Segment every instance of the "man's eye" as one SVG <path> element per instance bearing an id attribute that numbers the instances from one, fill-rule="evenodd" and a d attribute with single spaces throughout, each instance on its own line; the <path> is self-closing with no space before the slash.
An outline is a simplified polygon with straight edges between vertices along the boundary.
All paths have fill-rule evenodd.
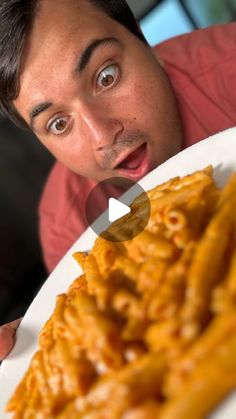
<path id="1" fill-rule="evenodd" d="M 105 88 L 109 87 L 115 83 L 117 79 L 118 75 L 118 69 L 117 65 L 111 65 L 101 71 L 97 79 L 97 83 L 99 87 Z"/>
<path id="2" fill-rule="evenodd" d="M 68 124 L 69 117 L 59 117 L 53 121 L 48 127 L 48 131 L 49 131 L 54 134 L 58 135 L 63 133 L 66 131 Z"/>

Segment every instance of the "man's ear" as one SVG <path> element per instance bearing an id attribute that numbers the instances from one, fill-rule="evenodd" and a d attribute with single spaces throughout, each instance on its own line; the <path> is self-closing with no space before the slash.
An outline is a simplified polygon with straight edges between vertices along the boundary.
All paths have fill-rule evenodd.
<path id="1" fill-rule="evenodd" d="M 156 58 L 160 65 L 164 70 L 165 66 L 164 62 L 160 56 L 158 52 L 157 54 L 156 50 L 154 53 Z"/>
<path id="2" fill-rule="evenodd" d="M 158 50 L 154 47 L 153 49 L 152 47 L 152 51 L 156 59 L 162 68 L 165 69 L 165 64 L 164 62 L 157 51 Z"/>

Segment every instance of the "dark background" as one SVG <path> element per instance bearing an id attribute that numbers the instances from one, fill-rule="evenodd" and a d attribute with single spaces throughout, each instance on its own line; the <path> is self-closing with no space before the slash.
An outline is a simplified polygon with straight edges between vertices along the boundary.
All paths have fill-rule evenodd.
<path id="1" fill-rule="evenodd" d="M 39 199 L 48 172 L 54 160 L 33 135 L 17 128 L 9 121 L 0 116 L 0 166 L 1 170 L 0 181 L 0 230 L 1 234 L 0 245 L 0 323 L 6 322 L 22 315 L 37 289 L 46 277 L 46 273 L 42 260 L 38 235 L 38 224 L 37 211 Z"/>
<path id="2" fill-rule="evenodd" d="M 39 201 L 43 186 L 50 169 L 53 163 L 53 159 L 32 134 L 17 128 L 10 122 L 0 116 L 0 205 L 0 230 L 1 234 L 0 247 L 0 325 L 23 315 L 35 294 L 47 277 L 41 254 L 38 233 L 38 218 L 37 214 Z M 141 19 L 141 24 L 154 16 L 163 13 L 164 7 L 174 7 L 179 10 L 191 30 L 220 22 L 236 20 L 236 0 L 164 0 L 160 1 L 146 0 L 127 0 L 138 18 Z M 174 16 L 167 16 L 163 26 L 167 28 L 171 26 L 169 19 Z M 155 31 L 160 31 L 158 26 Z M 150 34 L 146 33 L 147 39 Z"/>

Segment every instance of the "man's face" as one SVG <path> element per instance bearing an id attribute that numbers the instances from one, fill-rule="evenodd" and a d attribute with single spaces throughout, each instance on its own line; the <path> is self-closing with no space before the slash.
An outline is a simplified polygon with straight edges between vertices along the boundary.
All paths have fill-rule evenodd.
<path id="1" fill-rule="evenodd" d="M 87 1 L 59 0 L 55 1 L 43 0 L 25 48 L 20 77 L 20 93 L 14 103 L 18 111 L 30 125 L 40 140 L 52 153 L 60 161 L 77 173 L 100 181 L 110 177 L 127 177 L 137 181 L 155 167 L 180 150 L 181 146 L 181 128 L 175 98 L 165 73 L 150 49 L 124 27 L 93 6 Z"/>

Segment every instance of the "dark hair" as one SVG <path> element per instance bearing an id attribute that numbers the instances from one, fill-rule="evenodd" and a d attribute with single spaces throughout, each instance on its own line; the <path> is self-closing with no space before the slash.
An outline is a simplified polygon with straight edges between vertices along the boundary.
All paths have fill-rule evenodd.
<path id="1" fill-rule="evenodd" d="M 29 126 L 16 110 L 12 102 L 18 96 L 20 87 L 19 82 L 21 60 L 23 51 L 27 36 L 30 32 L 40 1 L 41 0 L 0 0 L 0 112 L 12 120 L 18 127 L 29 129 Z M 136 20 L 131 10 L 125 0 L 88 0 L 91 4 L 100 9 L 109 16 L 124 26 L 142 41 L 146 43 L 144 36 L 140 31 Z"/>

